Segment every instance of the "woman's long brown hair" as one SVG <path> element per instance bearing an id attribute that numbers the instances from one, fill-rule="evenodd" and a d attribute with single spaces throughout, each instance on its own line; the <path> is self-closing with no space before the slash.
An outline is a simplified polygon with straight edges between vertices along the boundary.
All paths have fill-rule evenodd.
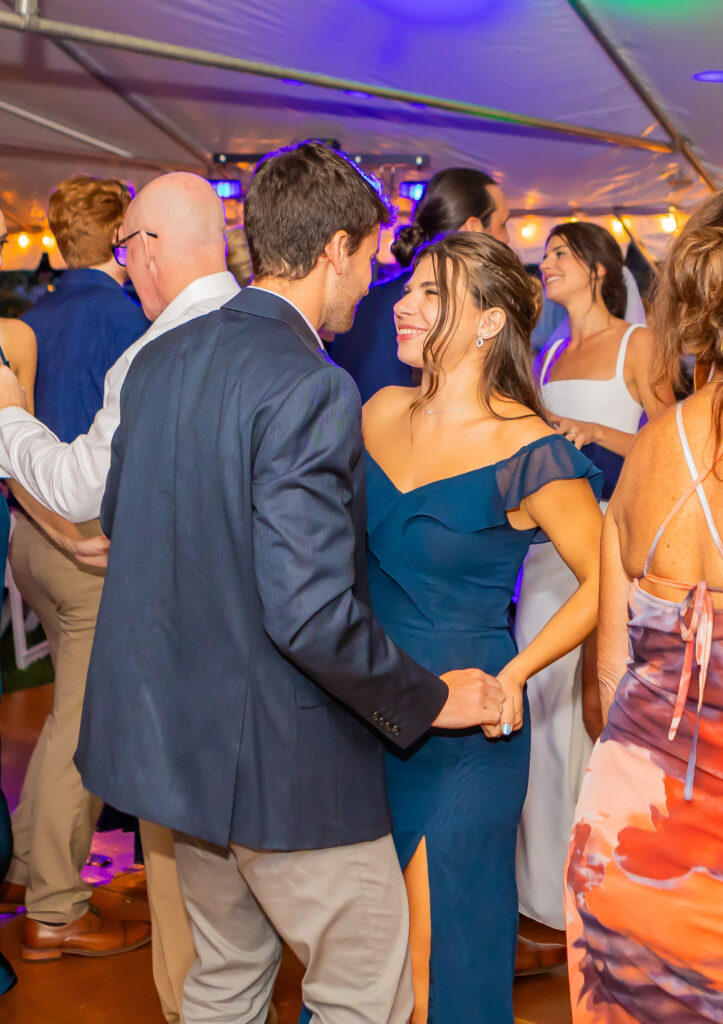
<path id="1" fill-rule="evenodd" d="M 656 388 L 668 380 L 680 384 L 682 355 L 693 355 L 705 378 L 711 375 L 719 380 L 723 379 L 723 190 L 719 190 L 696 210 L 671 248 L 660 273 L 653 301 L 651 324 L 657 343 L 657 370 L 654 382 Z M 714 452 L 719 454 L 723 440 L 723 384 L 718 384 L 713 405 L 713 422 Z"/>
<path id="2" fill-rule="evenodd" d="M 490 344 L 479 381 L 480 404 L 498 418 L 504 418 L 493 412 L 490 404 L 493 397 L 508 399 L 523 405 L 547 423 L 548 419 L 532 369 L 531 333 L 542 309 L 542 291 L 538 281 L 528 275 L 519 259 L 508 246 L 485 234 L 467 232 L 452 234 L 419 250 L 414 265 L 422 259 L 431 257 L 440 303 L 439 317 L 424 344 L 424 370 L 429 382 L 427 389 L 412 405 L 412 414 L 425 405 L 437 394 L 443 375 L 443 355 L 459 322 L 458 289 L 460 282 L 480 310 L 496 307 L 503 309 L 506 315 L 506 324 Z"/>

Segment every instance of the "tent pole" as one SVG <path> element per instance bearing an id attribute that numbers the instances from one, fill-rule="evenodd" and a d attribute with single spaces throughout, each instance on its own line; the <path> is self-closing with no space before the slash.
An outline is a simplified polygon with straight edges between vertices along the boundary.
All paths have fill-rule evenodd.
<path id="1" fill-rule="evenodd" d="M 211 164 L 210 155 L 202 149 L 165 115 L 156 110 L 148 101 L 127 91 L 121 84 L 101 67 L 89 54 L 85 53 L 72 43 L 57 39 L 52 42 L 55 46 L 107 89 L 111 90 L 124 102 L 160 131 L 190 153 L 209 170 Z M 28 21 L 37 16 L 37 8 L 38 0 L 3 0 L 7 6 L 12 7 Z"/>
<path id="2" fill-rule="evenodd" d="M 214 67 L 274 79 L 292 79 L 306 84 L 337 91 L 353 91 L 397 102 L 420 104 L 430 108 L 456 113 L 479 119 L 549 132 L 562 136 L 576 137 L 606 144 L 653 152 L 670 153 L 675 151 L 674 143 L 641 138 L 509 112 L 480 105 L 347 80 L 335 77 L 251 61 L 222 54 L 44 18 L 18 12 L 33 4 L 36 0 L 16 0 L 16 13 L 0 12 L 0 27 L 29 32 L 54 39 L 61 39 L 133 52 L 204 66 Z"/>
<path id="3" fill-rule="evenodd" d="M 20 118 L 100 149 L 116 157 L 127 158 L 132 157 L 132 152 L 104 141 L 54 120 L 17 106 L 0 99 L 0 110 L 4 111 Z"/>
<path id="4" fill-rule="evenodd" d="M 192 173 L 199 173 L 196 165 L 172 164 L 166 162 L 131 156 L 126 157 L 104 155 L 100 153 L 93 153 L 74 150 L 62 150 L 52 149 L 52 156 L 59 159 L 82 165 L 96 163 L 124 167 L 145 169 L 162 173 L 168 171 L 170 166 L 177 170 L 183 170 Z M 12 157 L 43 160 L 47 161 L 49 154 L 47 147 L 34 145 L 0 142 L 0 156 L 4 155 Z M 7 202 L 3 201 L 3 210 Z"/>
<path id="5" fill-rule="evenodd" d="M 636 74 L 615 48 L 600 25 L 587 9 L 582 0 L 567 0 L 569 5 L 639 98 L 674 142 L 675 150 L 681 153 L 705 184 L 714 192 L 717 188 L 716 182 L 693 151 L 689 142 L 677 129 L 665 110 L 657 102 L 644 86 Z"/>
<path id="6" fill-rule="evenodd" d="M 146 99 L 129 91 L 115 78 L 103 69 L 97 61 L 74 44 L 60 39 L 54 39 L 54 45 L 103 86 L 113 92 L 117 97 L 170 139 L 189 153 L 208 170 L 211 165 L 210 154 L 204 150 L 167 116 L 159 111 Z"/>

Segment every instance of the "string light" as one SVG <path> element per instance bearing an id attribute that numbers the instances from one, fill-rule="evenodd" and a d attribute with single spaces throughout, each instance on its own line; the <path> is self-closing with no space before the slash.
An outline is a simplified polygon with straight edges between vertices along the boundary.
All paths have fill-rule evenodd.
<path id="1" fill-rule="evenodd" d="M 28 235 L 24 232 L 18 236 L 18 245 L 23 249 L 27 248 L 30 244 L 30 239 Z"/>
<path id="2" fill-rule="evenodd" d="M 54 236 L 51 234 L 47 233 L 42 236 L 42 243 L 45 248 L 49 250 L 55 247 L 56 243 Z"/>
<path id="3" fill-rule="evenodd" d="M 625 228 L 623 223 L 621 219 L 615 216 L 612 220 L 612 230 L 615 235 L 621 236 L 625 233 Z"/>
<path id="4" fill-rule="evenodd" d="M 527 240 L 533 239 L 536 235 L 538 231 L 537 223 L 533 221 L 528 221 L 520 228 L 520 235 Z"/>
<path id="5" fill-rule="evenodd" d="M 663 231 L 668 234 L 672 234 L 677 231 L 678 227 L 675 208 L 670 206 L 668 213 L 661 216 L 660 223 Z"/>
<path id="6" fill-rule="evenodd" d="M 577 223 L 579 220 L 578 216 L 574 215 L 572 215 L 569 219 L 569 223 Z"/>

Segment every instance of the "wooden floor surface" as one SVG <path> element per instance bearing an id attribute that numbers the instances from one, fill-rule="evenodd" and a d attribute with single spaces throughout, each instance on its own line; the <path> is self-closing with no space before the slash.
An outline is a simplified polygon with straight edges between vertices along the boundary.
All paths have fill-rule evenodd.
<path id="1" fill-rule="evenodd" d="M 47 963 L 26 963 L 19 958 L 20 916 L 0 920 L 0 950 L 11 960 L 19 978 L 17 986 L 0 999 L 0 1024 L 163 1024 L 164 1020 L 152 982 L 150 946 L 115 957 L 96 959 L 69 957 Z M 2 736 L 2 785 L 12 809 L 16 805 L 27 762 L 52 700 L 52 684 L 7 695 L 0 704 L 0 732 Z M 571 1024 L 566 973 L 564 969 L 519 981 L 515 984 L 515 1011 L 517 1024 Z M 108 916 L 149 918 L 140 872 L 128 871 L 96 890 L 92 901 Z M 294 1024 L 298 1021 L 302 968 L 292 953 L 285 951 L 274 997 L 280 1024 Z M 551 936 L 541 927 L 527 922 L 525 930 L 530 937 L 550 940 Z M 99 835 L 93 849 L 101 849 L 111 841 Z M 484 1024 L 484 1012 L 480 1013 L 479 1024 Z"/>

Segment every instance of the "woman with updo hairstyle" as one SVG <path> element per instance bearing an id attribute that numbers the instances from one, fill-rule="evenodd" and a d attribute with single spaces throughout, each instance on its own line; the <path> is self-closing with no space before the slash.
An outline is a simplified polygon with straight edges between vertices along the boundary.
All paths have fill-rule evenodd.
<path id="1" fill-rule="evenodd" d="M 623 1022 L 697 1024 L 723 1020 L 723 542 L 723 190 L 697 209 L 672 247 L 661 274 L 653 307 L 653 328 L 659 343 L 658 383 L 662 386 L 677 375 L 682 355 L 696 357 L 695 393 L 642 430 L 631 449 L 605 517 L 603 530 L 599 635 L 599 675 L 606 726 L 593 752 L 577 806 L 565 875 L 572 1014 L 575 1024 L 619 1024 Z"/>
<path id="2" fill-rule="evenodd" d="M 451 232 L 464 230 L 488 233 L 502 241 L 508 241 L 506 218 L 493 216 L 500 206 L 495 191 L 500 191 L 493 178 L 484 172 L 469 168 L 451 168 L 435 174 L 430 180 L 415 209 L 412 223 L 397 229 L 391 252 L 402 267 L 409 267 L 419 246 Z"/>
<path id="3" fill-rule="evenodd" d="M 643 415 L 655 420 L 674 399 L 669 383 L 658 391 L 654 387 L 654 342 L 652 333 L 644 325 L 625 322 L 626 292 L 621 248 L 609 232 L 595 224 L 572 222 L 557 225 L 549 235 L 541 268 L 547 297 L 563 305 L 569 314 L 570 336 L 554 341 L 538 359 L 542 399 L 555 429 L 573 443 L 604 473 L 603 510 L 608 502 Z M 529 683 L 532 736 L 530 785 L 523 813 L 517 855 L 520 910 L 525 915 L 558 930 L 565 926 L 560 880 L 576 801 L 593 744 L 602 728 L 596 665 L 596 647 L 594 633 L 583 646 L 545 669 Z M 573 593 L 577 582 L 551 544 L 533 548 L 525 563 L 516 616 L 516 638 L 521 647 L 527 644 Z"/>
<path id="4" fill-rule="evenodd" d="M 488 674 L 500 706 L 480 727 L 459 732 L 433 731 L 410 752 L 386 754 L 388 795 L 393 819 L 393 835 L 409 894 L 410 940 L 415 997 L 412 1024 L 513 1023 L 512 995 L 518 920 L 514 859 L 518 823 L 527 786 L 530 730 L 525 694 L 526 679 L 577 645 L 593 627 L 597 616 L 598 551 L 601 517 L 596 498 L 600 474 L 578 450 L 548 424 L 531 367 L 529 337 L 540 310 L 540 289 L 508 246 L 482 233 L 457 233 L 421 249 L 394 313 L 399 359 L 422 373 L 419 387 L 387 387 L 375 395 L 364 407 L 363 428 L 367 465 L 369 579 L 373 608 L 389 634 L 422 664 L 434 672 L 475 667 Z M 530 545 L 549 537 L 579 582 L 577 590 L 534 640 L 517 652 L 507 617 L 519 570 Z"/>

